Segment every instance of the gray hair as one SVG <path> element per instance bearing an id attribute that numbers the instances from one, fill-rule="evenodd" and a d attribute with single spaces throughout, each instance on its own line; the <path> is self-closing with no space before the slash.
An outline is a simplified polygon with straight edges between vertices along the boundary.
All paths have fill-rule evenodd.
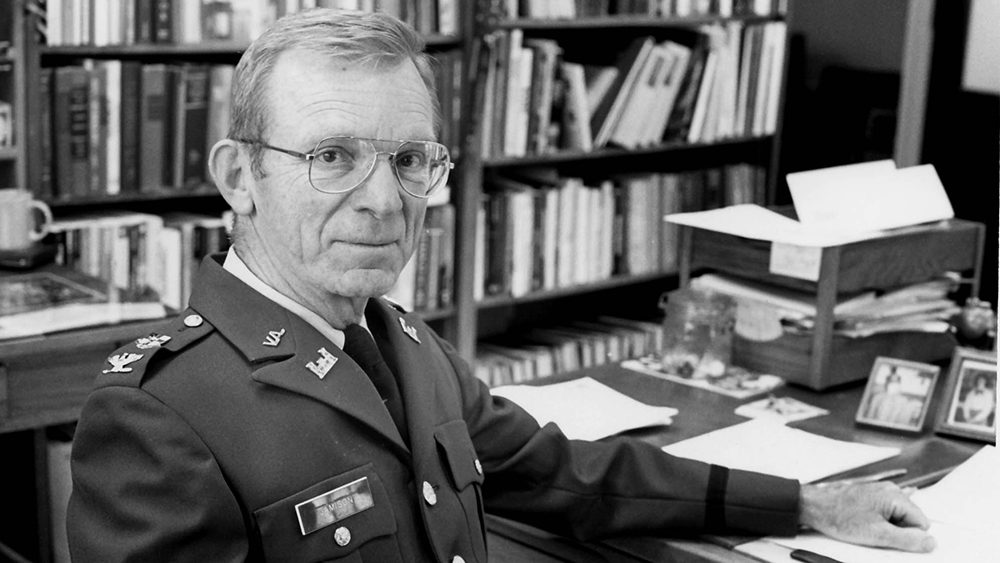
<path id="1" fill-rule="evenodd" d="M 261 140 L 266 138 L 268 115 L 267 86 L 278 57 L 287 50 L 302 49 L 329 55 L 333 58 L 369 66 L 373 69 L 395 66 L 409 60 L 414 63 L 431 96 L 435 131 L 439 129 L 441 120 L 440 105 L 436 92 L 434 72 L 434 59 L 424 52 L 425 45 L 421 36 L 408 25 L 387 14 L 321 8 L 303 11 L 281 18 L 255 40 L 243 54 L 234 72 L 232 87 L 232 106 L 228 137 L 232 139 Z M 250 145 L 251 168 L 256 178 L 262 176 L 262 147 Z"/>

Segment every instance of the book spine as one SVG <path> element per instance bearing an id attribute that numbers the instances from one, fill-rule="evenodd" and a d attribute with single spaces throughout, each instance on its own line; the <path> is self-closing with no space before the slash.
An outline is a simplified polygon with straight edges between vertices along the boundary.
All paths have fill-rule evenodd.
<path id="1" fill-rule="evenodd" d="M 183 125 L 183 146 L 179 156 L 182 163 L 181 185 L 189 189 L 196 188 L 204 183 L 206 166 L 206 150 L 209 108 L 209 67 L 205 65 L 189 66 L 183 74 L 185 85 L 184 90 Z"/>
<path id="2" fill-rule="evenodd" d="M 121 101 L 120 124 L 121 146 L 120 178 L 122 192 L 137 192 L 139 185 L 139 152 L 141 144 L 144 140 L 141 135 L 141 114 L 140 110 L 141 100 L 141 63 L 134 61 L 126 61 L 122 63 L 121 82 Z"/>
<path id="3" fill-rule="evenodd" d="M 140 145 L 139 184 L 141 191 L 159 190 L 163 185 L 165 144 L 167 121 L 167 66 L 162 64 L 142 66 L 140 109 L 140 131 L 143 141 Z"/>
<path id="4" fill-rule="evenodd" d="M 89 125 L 90 100 L 89 102 L 90 88 L 88 74 L 86 70 L 81 67 L 72 67 L 70 78 L 68 106 L 69 112 L 69 151 L 67 157 L 69 165 L 65 170 L 68 174 L 63 176 L 67 188 L 64 194 L 77 197 L 86 196 L 89 186 L 90 166 L 89 162 L 90 144 Z"/>
<path id="5" fill-rule="evenodd" d="M 39 188 L 38 197 L 42 199 L 53 199 L 56 194 L 53 176 L 53 155 L 56 131 L 53 126 L 53 104 L 55 85 L 55 76 L 54 69 L 44 67 L 39 74 L 40 83 L 39 87 L 40 103 L 40 129 L 41 135 L 40 152 Z"/>

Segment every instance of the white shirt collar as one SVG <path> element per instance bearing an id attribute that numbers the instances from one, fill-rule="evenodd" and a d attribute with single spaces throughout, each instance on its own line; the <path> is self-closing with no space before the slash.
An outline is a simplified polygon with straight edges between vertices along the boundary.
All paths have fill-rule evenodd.
<path id="1" fill-rule="evenodd" d="M 274 289 L 259 278 L 250 270 L 238 255 L 233 247 L 229 248 L 223 265 L 224 269 L 267 298 L 300 317 L 338 347 L 342 349 L 344 344 L 345 338 L 343 331 L 334 328 L 319 315 Z M 360 324 L 368 331 L 367 324 L 363 315 Z"/>

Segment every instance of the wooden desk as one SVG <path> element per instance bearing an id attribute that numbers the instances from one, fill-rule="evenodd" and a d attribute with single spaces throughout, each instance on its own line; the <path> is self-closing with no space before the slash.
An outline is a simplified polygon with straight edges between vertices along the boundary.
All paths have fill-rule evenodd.
<path id="1" fill-rule="evenodd" d="M 832 477 L 838 478 L 901 467 L 908 469 L 908 474 L 897 480 L 900 484 L 922 486 L 933 482 L 977 451 L 982 444 L 937 436 L 928 428 L 935 419 L 936 403 L 932 403 L 923 433 L 907 435 L 854 425 L 854 417 L 864 389 L 864 381 L 820 393 L 795 386 L 787 386 L 774 392 L 779 396 L 790 396 L 828 410 L 831 414 L 790 424 L 790 426 L 832 438 L 902 448 L 899 456 Z M 756 560 L 698 537 L 651 538 L 645 537 L 615 539 L 596 543 L 581 544 L 521 524 L 490 516 L 489 520 L 491 561 L 569 561 L 585 563 L 609 561 L 706 562 L 752 562 Z M 589 376 L 644 403 L 676 407 L 680 410 L 670 426 L 631 431 L 629 435 L 659 447 L 748 420 L 733 413 L 736 406 L 754 399 L 739 400 L 624 369 L 618 366 L 605 366 L 549 379 L 543 383 L 553 383 L 577 377 Z M 941 396 L 945 378 L 939 378 L 936 398 Z"/>

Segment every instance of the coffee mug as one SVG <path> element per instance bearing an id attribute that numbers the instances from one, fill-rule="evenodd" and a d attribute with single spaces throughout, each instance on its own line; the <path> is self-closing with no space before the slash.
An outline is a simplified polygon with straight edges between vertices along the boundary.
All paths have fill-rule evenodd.
<path id="1" fill-rule="evenodd" d="M 35 200 L 29 192 L 19 189 L 9 188 L 0 190 L 0 250 L 19 250 L 27 248 L 33 243 L 41 239 L 48 233 L 53 220 L 51 210 L 44 202 Z M 36 211 L 40 213 L 42 221 L 37 221 L 38 215 Z"/>

